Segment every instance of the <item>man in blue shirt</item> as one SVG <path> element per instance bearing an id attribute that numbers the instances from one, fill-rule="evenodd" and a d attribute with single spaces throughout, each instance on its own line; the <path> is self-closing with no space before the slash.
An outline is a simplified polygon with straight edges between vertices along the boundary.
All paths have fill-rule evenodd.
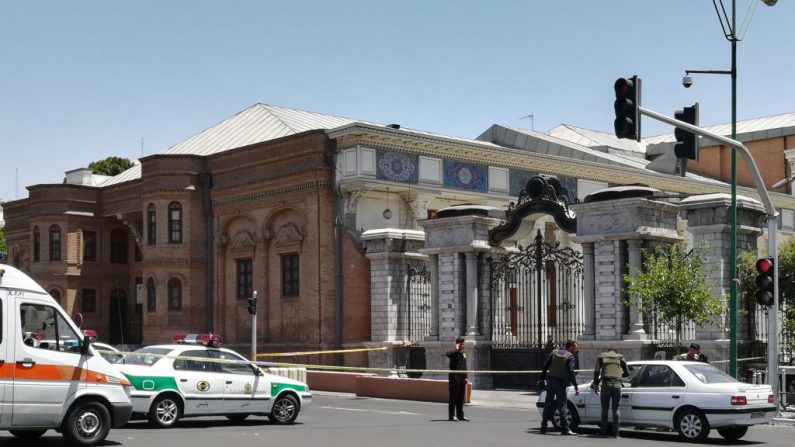
<path id="1" fill-rule="evenodd" d="M 574 385 L 576 395 L 579 395 L 575 374 L 575 355 L 578 350 L 577 343 L 571 340 L 566 343 L 565 347 L 552 351 L 542 368 L 541 379 L 547 391 L 540 432 L 546 434 L 548 421 L 552 419 L 556 408 L 560 416 L 560 427 L 562 435 L 577 435 L 570 429 L 566 416 L 567 395 L 566 390 L 569 385 Z"/>

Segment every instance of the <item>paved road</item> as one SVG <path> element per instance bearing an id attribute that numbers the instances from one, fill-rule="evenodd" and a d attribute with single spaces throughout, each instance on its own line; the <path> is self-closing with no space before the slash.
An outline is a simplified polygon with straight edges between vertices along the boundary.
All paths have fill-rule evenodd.
<path id="1" fill-rule="evenodd" d="M 446 404 L 364 398 L 339 394 L 323 394 L 315 396 L 312 408 L 299 416 L 296 424 L 291 426 L 279 426 L 269 423 L 266 418 L 253 418 L 241 424 L 232 424 L 224 418 L 200 418 L 186 419 L 176 428 L 165 430 L 152 429 L 144 422 L 134 422 L 123 428 L 112 430 L 105 446 L 153 447 L 158 446 L 181 447 L 308 446 L 333 447 L 376 446 L 381 447 L 430 446 L 481 447 L 488 445 L 525 447 L 544 443 L 544 447 L 580 445 L 587 446 L 648 446 L 659 447 L 683 445 L 673 433 L 622 431 L 623 438 L 615 441 L 591 437 L 597 430 L 580 428 L 582 435 L 573 439 L 555 434 L 541 435 L 536 432 L 540 417 L 535 410 L 510 406 L 465 406 L 465 413 L 473 422 L 448 422 Z M 745 438 L 732 445 L 791 446 L 795 428 L 780 426 L 752 427 Z M 39 446 L 67 446 L 66 442 L 56 432 L 48 432 Z M 11 438 L 8 432 L 0 432 L 0 446 L 32 446 Z M 705 445 L 728 445 L 716 434 L 712 434 Z"/>

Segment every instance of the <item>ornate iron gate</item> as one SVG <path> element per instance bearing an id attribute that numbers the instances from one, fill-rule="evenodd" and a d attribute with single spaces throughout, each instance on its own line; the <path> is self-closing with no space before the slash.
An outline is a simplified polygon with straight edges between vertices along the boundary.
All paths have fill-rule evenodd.
<path id="1" fill-rule="evenodd" d="M 560 248 L 558 243 L 553 245 L 544 241 L 539 229 L 532 245 L 525 248 L 519 246 L 519 252 L 491 261 L 491 301 L 492 340 L 491 365 L 494 370 L 516 370 L 539 369 L 551 343 L 559 345 L 580 335 L 584 328 L 584 312 L 583 308 L 584 290 L 582 255 L 570 248 Z M 494 376 L 494 387 L 527 387 L 535 383 L 535 377 L 499 374 Z"/>
<path id="2" fill-rule="evenodd" d="M 430 335 L 432 327 L 431 276 L 426 264 L 419 268 L 407 265 L 406 276 L 406 291 L 403 309 L 400 310 L 402 314 L 400 320 L 403 331 L 407 340 L 418 342 L 424 340 L 426 336 Z"/>

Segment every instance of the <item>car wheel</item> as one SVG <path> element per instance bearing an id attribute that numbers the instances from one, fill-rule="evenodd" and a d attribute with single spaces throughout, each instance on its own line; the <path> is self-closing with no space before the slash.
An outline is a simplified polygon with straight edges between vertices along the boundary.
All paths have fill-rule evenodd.
<path id="1" fill-rule="evenodd" d="M 71 445 L 91 446 L 101 442 L 107 437 L 110 429 L 111 418 L 108 409 L 103 405 L 97 402 L 84 402 L 77 405 L 69 411 L 64 420 L 62 427 L 62 434 Z"/>
<path id="2" fill-rule="evenodd" d="M 233 414 L 231 415 L 226 415 L 227 419 L 232 422 L 235 423 L 241 423 L 246 420 L 249 415 L 247 414 Z"/>
<path id="3" fill-rule="evenodd" d="M 32 440 L 40 438 L 47 430 L 10 430 L 9 432 L 15 437 L 20 439 L 27 440 Z"/>
<path id="4" fill-rule="evenodd" d="M 172 395 L 162 395 L 155 399 L 155 400 L 150 408 L 148 419 L 151 424 L 158 428 L 166 428 L 174 426 L 178 421 L 181 415 L 181 408 L 180 403 L 177 398 Z"/>
<path id="5" fill-rule="evenodd" d="M 681 439 L 688 441 L 700 441 L 706 438 L 709 434 L 710 429 L 708 421 L 702 412 L 696 409 L 686 409 L 679 413 L 676 419 L 676 429 Z"/>
<path id="6" fill-rule="evenodd" d="M 579 417 L 573 405 L 569 402 L 564 409 L 565 416 L 568 422 L 569 429 L 576 429 L 580 422 Z M 560 423 L 560 412 L 556 409 L 553 415 L 552 422 L 553 426 L 559 430 L 561 426 Z"/>
<path id="7" fill-rule="evenodd" d="M 268 416 L 271 421 L 280 424 L 292 424 L 298 415 L 299 409 L 298 401 L 293 395 L 287 394 L 281 394 L 276 400 L 273 405 L 271 412 Z"/>
<path id="8" fill-rule="evenodd" d="M 748 426 L 737 426 L 731 427 L 721 428 L 717 429 L 718 433 L 725 439 L 729 441 L 735 441 L 740 439 L 746 434 L 748 430 Z"/>

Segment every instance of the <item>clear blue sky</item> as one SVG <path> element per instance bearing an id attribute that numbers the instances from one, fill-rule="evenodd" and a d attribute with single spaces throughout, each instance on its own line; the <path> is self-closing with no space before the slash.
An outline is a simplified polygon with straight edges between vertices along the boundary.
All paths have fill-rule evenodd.
<path id="1" fill-rule="evenodd" d="M 449 135 L 475 137 L 494 123 L 530 129 L 531 120 L 518 118 L 533 113 L 535 130 L 546 131 L 562 123 L 612 132 L 613 80 L 636 73 L 643 78 L 643 106 L 666 114 L 699 101 L 702 125 L 730 122 L 730 77 L 717 75 L 696 75 L 694 87 L 685 90 L 680 84 L 685 69 L 729 69 L 731 53 L 710 0 L 433 1 L 429 0 L 283 1 L 54 1 L 3 0 L 0 9 L 0 201 L 27 197 L 26 185 L 62 182 L 64 172 L 114 154 L 133 159 L 145 155 L 161 151 L 258 102 L 408 127 Z M 795 111 L 795 51 L 791 36 L 795 2 L 782 0 L 772 8 L 759 2 L 738 50 L 738 117 L 744 119 Z M 672 132 L 672 128 L 644 119 L 644 136 Z M 745 17 L 750 0 L 737 0 L 738 23 Z"/>

